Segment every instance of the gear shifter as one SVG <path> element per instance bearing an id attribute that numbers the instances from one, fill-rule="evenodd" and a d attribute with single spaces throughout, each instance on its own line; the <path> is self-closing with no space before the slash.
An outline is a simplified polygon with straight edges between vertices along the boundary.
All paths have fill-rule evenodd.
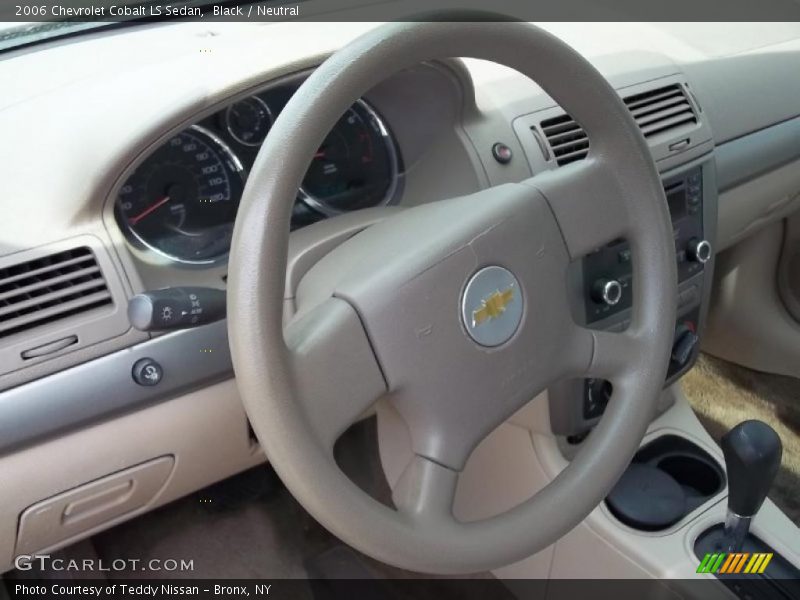
<path id="1" fill-rule="evenodd" d="M 735 552 L 741 549 L 742 544 L 749 530 L 751 521 L 764 502 L 780 465 L 782 452 L 782 445 L 778 434 L 766 423 L 756 420 L 748 420 L 737 425 L 722 438 L 721 445 L 724 454 L 728 479 L 728 507 L 725 525 L 725 542 L 728 552 Z"/>

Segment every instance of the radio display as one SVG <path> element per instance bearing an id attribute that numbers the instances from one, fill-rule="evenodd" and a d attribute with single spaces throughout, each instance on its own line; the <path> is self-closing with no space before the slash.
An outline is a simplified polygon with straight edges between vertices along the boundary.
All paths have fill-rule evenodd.
<path id="1" fill-rule="evenodd" d="M 668 206 L 672 221 L 675 222 L 686 216 L 688 211 L 687 196 L 686 185 L 682 182 L 681 183 L 671 186 L 665 190 Z"/>

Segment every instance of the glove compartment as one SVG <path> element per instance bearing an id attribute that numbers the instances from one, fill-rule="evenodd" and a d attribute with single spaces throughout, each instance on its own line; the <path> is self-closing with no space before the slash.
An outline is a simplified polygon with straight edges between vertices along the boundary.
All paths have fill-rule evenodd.
<path id="1" fill-rule="evenodd" d="M 163 456 L 93 481 L 41 501 L 28 507 L 20 514 L 16 546 L 16 555 L 29 555 L 63 545 L 72 539 L 93 530 L 100 529 L 115 519 L 150 504 L 158 496 L 174 468 L 174 456 Z"/>

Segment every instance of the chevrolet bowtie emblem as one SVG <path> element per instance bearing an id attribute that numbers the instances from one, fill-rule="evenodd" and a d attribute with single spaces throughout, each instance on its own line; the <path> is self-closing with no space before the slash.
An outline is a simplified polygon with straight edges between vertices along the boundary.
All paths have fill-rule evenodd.
<path id="1" fill-rule="evenodd" d="M 460 304 L 461 320 L 466 334 L 479 345 L 486 347 L 495 347 L 503 345 L 512 338 L 522 322 L 525 300 L 523 289 L 513 273 L 506 268 L 495 265 L 485 267 L 474 273 L 467 282 L 462 293 Z"/>
<path id="2" fill-rule="evenodd" d="M 503 314 L 513 299 L 514 295 L 514 286 L 510 286 L 502 291 L 498 290 L 493 293 L 487 298 L 483 299 L 480 308 L 472 312 L 472 323 L 473 327 L 481 324 L 486 321 L 497 318 Z"/>

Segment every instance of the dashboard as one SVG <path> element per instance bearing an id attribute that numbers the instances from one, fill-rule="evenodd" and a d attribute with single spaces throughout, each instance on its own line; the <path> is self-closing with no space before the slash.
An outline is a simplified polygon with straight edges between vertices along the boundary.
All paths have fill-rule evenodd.
<path id="1" fill-rule="evenodd" d="M 273 84 L 266 89 L 231 103 L 171 137 L 144 157 L 120 188 L 115 202 L 114 218 L 129 242 L 147 252 L 153 252 L 176 264 L 202 266 L 224 262 L 229 251 L 236 212 L 247 176 L 275 120 L 304 78 L 292 77 L 289 81 Z M 400 195 L 401 157 L 389 127 L 376 110 L 366 100 L 359 100 L 340 119 L 315 153 L 301 187 L 294 208 L 291 227 L 295 229 L 328 217 L 352 211 L 395 203 Z"/>
<path id="2" fill-rule="evenodd" d="M 273 123 L 304 78 L 333 51 L 375 24 L 320 23 L 269 25 L 177 23 L 85 36 L 38 50 L 7 54 L 0 62 L 0 126 L 7 149 L 1 169 L 6 200 L 0 225 L 0 283 L 46 289 L 40 301 L 2 287 L 0 311 L 0 463 L 13 491 L 0 507 L 0 570 L 11 564 L 20 513 L 48 497 L 164 455 L 177 457 L 168 483 L 121 519 L 165 503 L 264 460 L 248 426 L 234 383 L 225 321 L 159 336 L 132 329 L 126 313 L 128 299 L 141 291 L 180 286 L 224 288 L 231 231 L 242 189 Z M 647 140 L 666 187 L 676 231 L 676 260 L 682 264 L 680 340 L 702 328 L 714 262 L 698 261 L 698 241 L 708 239 L 719 252 L 800 208 L 800 79 L 796 77 L 800 38 L 796 25 L 780 24 L 747 33 L 743 24 L 551 24 L 547 28 L 586 55 L 631 105 L 653 98 L 653 92 L 678 86 L 696 121 L 655 133 Z M 470 193 L 561 167 L 558 159 L 589 143 L 577 130 L 554 131 L 570 121 L 561 108 L 534 83 L 498 66 L 467 59 L 449 59 L 413 66 L 375 86 L 342 117 L 311 160 L 294 205 L 291 239 L 303 243 L 334 224 Z M 576 321 L 601 329 L 623 329 L 629 322 L 627 249 L 622 242 L 600 249 L 572 272 Z M 550 406 L 565 434 L 583 430 L 602 410 L 588 381 L 563 392 L 571 400 Z M 164 373 L 160 383 L 146 388 L 132 380 L 131 367 L 143 358 L 158 361 Z M 619 281 L 619 298 L 596 293 L 598 280 Z M 676 361 L 675 378 L 692 363 Z M 501 161 L 495 153 L 498 143 L 507 147 Z M 47 131 L 47 144 L 30 131 Z M 309 32 L 297 43 L 300 26 Z"/>

